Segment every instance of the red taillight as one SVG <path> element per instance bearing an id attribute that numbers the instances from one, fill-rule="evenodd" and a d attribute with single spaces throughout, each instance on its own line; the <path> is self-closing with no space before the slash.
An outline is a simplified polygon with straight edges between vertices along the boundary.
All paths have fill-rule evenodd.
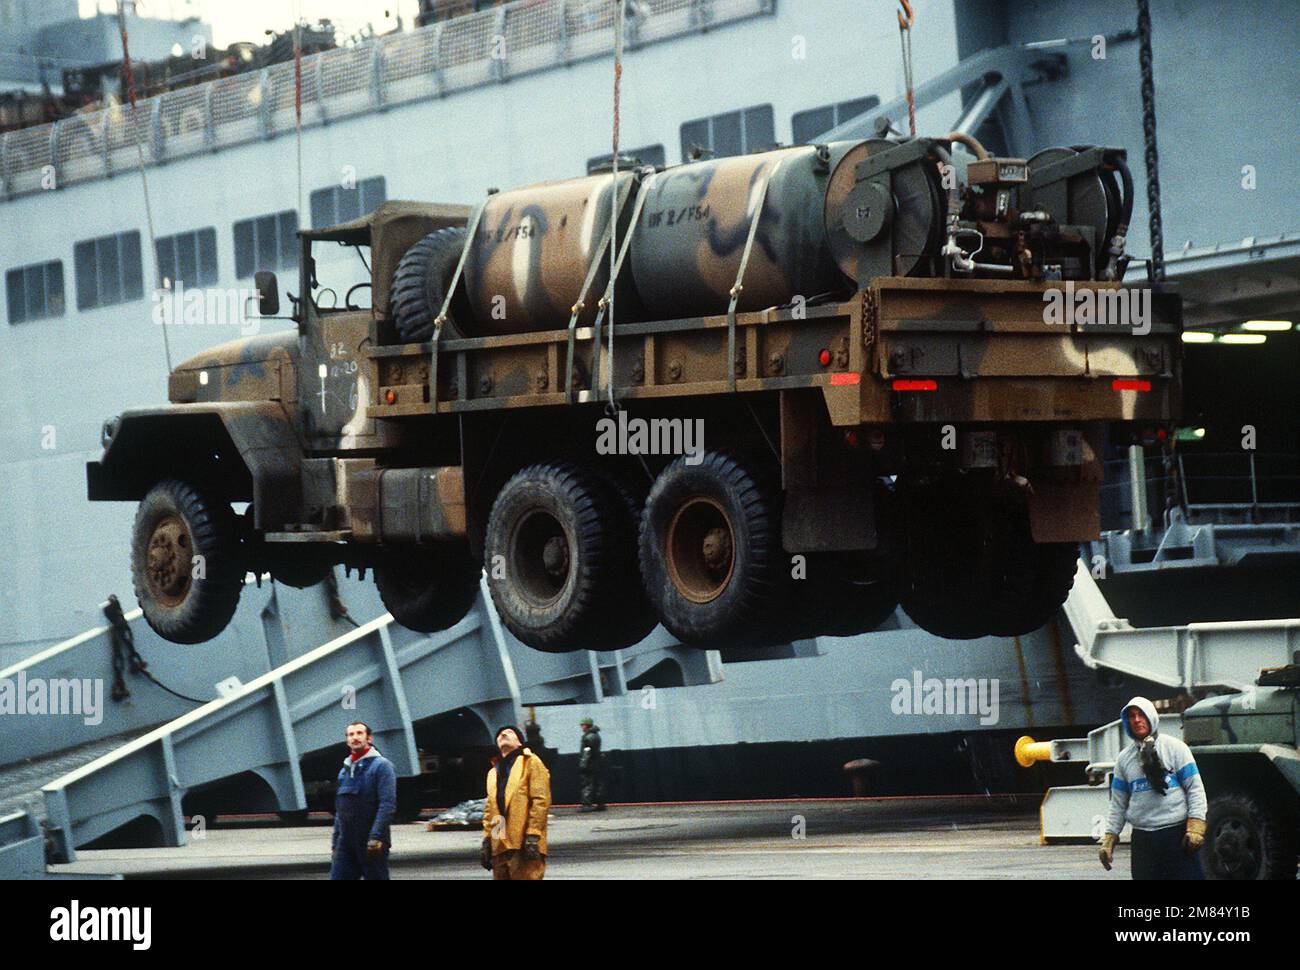
<path id="1" fill-rule="evenodd" d="M 829 365 L 831 361 L 831 355 L 828 349 L 822 349 L 819 354 L 819 364 L 824 367 Z"/>
<path id="2" fill-rule="evenodd" d="M 1114 379 L 1112 382 L 1112 389 L 1117 391 L 1132 390 L 1130 391 L 1149 392 L 1151 389 L 1151 382 L 1146 380 L 1122 379 Z"/>
<path id="3" fill-rule="evenodd" d="M 937 391 L 937 381 L 930 379 L 911 380 L 897 379 L 892 382 L 892 389 L 896 391 Z"/>
<path id="4" fill-rule="evenodd" d="M 385 395 L 386 404 L 387 403 L 390 405 L 394 404 L 396 399 L 395 391 L 388 389 Z"/>
<path id="5" fill-rule="evenodd" d="M 854 372 L 840 372 L 838 373 L 832 373 L 830 382 L 832 386 L 840 386 L 859 385 L 861 378 L 861 374 Z"/>

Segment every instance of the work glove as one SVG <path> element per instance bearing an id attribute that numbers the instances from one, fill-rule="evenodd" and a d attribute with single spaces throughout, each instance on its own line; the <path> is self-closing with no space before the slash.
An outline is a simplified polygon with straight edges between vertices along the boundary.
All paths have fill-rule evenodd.
<path id="1" fill-rule="evenodd" d="M 384 847 L 382 841 L 372 839 L 367 844 L 367 858 L 371 860 L 378 859 L 382 855 Z"/>
<path id="2" fill-rule="evenodd" d="M 482 839 L 480 858 L 481 864 L 484 869 L 491 871 L 493 867 L 492 856 L 492 846 L 490 837 L 486 836 Z"/>
<path id="3" fill-rule="evenodd" d="M 1111 871 L 1115 846 L 1118 840 L 1117 834 L 1107 832 L 1102 839 L 1099 851 L 1099 859 L 1103 867 L 1107 871 Z"/>
<path id="4" fill-rule="evenodd" d="M 541 859 L 540 846 L 540 835 L 531 834 L 526 836 L 525 844 L 522 849 L 523 857 L 526 861 L 537 861 Z"/>
<path id="5" fill-rule="evenodd" d="M 1186 824 L 1186 829 L 1182 844 L 1184 851 L 1190 854 L 1194 854 L 1200 850 L 1204 841 L 1206 830 L 1206 820 L 1188 817 Z"/>

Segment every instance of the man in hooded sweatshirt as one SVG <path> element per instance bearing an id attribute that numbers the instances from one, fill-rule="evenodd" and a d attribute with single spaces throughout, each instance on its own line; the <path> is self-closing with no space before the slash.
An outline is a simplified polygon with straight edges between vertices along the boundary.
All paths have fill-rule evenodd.
<path id="1" fill-rule="evenodd" d="M 332 850 L 331 880 L 389 880 L 388 856 L 391 845 L 391 822 L 396 806 L 396 775 L 394 765 L 373 747 L 373 738 L 369 725 L 359 721 L 347 725 L 345 738 L 349 751 L 337 780 Z"/>
<path id="2" fill-rule="evenodd" d="M 524 733 L 514 726 L 506 726 L 497 731 L 496 742 L 501 757 L 487 774 L 485 808 L 483 817 L 484 835 L 481 846 L 481 864 L 500 880 L 541 880 L 544 875 L 547 851 L 546 835 L 551 797 L 549 771 L 538 756 L 523 744 Z"/>
<path id="3" fill-rule="evenodd" d="M 1150 700 L 1135 696 L 1122 710 L 1121 719 L 1125 732 L 1135 742 L 1121 752 L 1114 767 L 1110 793 L 1110 809 L 1100 849 L 1100 862 L 1109 872 L 1115 848 L 1126 820 L 1133 825 L 1131 871 L 1133 879 L 1195 880 L 1204 878 L 1198 855 L 1206 832 L 1207 797 L 1199 770 L 1188 746 L 1181 740 L 1159 734 L 1159 716 Z"/>

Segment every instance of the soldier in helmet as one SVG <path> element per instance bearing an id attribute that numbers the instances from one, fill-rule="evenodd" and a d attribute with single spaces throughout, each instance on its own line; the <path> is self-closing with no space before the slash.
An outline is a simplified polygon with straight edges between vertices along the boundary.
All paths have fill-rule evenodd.
<path id="1" fill-rule="evenodd" d="M 583 734 L 580 743 L 579 768 L 581 780 L 581 791 L 582 803 L 580 811 L 605 811 L 605 806 L 602 747 L 599 727 L 595 725 L 591 716 L 586 716 L 579 721 Z"/>

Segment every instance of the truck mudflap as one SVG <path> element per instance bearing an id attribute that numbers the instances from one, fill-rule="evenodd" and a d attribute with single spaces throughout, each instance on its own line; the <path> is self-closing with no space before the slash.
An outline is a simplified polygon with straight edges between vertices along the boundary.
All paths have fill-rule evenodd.
<path id="1" fill-rule="evenodd" d="M 252 501 L 258 528 L 290 519 L 301 503 L 300 465 L 303 446 L 284 407 L 278 402 L 211 402 L 129 410 L 105 423 L 102 439 L 105 449 L 99 461 L 87 462 L 87 484 L 89 500 L 139 500 L 158 481 L 169 476 L 198 481 L 211 474 L 226 484 L 231 501 Z"/>

